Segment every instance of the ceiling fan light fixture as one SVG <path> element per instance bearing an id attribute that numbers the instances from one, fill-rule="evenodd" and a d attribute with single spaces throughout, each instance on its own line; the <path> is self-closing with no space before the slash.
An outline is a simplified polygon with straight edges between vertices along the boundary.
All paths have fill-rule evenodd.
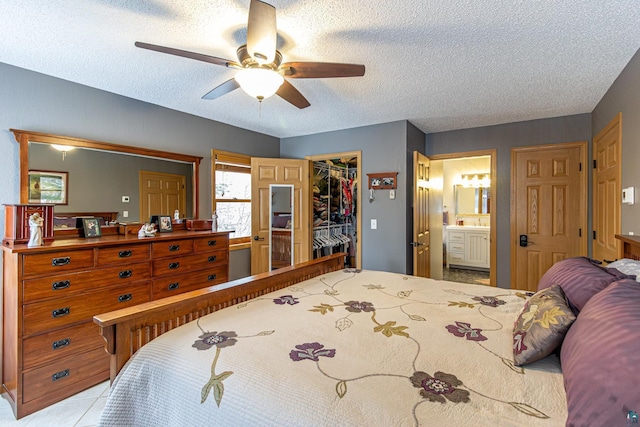
<path id="1" fill-rule="evenodd" d="M 264 68 L 247 68 L 240 71 L 235 75 L 235 79 L 243 90 L 249 95 L 260 100 L 265 99 L 275 94 L 283 83 L 284 79 L 282 75 L 275 71 Z"/>
<path id="2" fill-rule="evenodd" d="M 75 147 L 67 145 L 51 144 L 52 147 L 57 150 L 63 152 L 67 152 L 73 150 Z"/>

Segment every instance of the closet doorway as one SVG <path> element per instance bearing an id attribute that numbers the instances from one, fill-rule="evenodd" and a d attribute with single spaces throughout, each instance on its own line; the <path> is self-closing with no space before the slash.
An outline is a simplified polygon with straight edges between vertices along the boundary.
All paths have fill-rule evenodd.
<path id="1" fill-rule="evenodd" d="M 431 277 L 451 281 L 496 286 L 496 195 L 497 163 L 496 150 L 479 150 L 479 151 L 431 155 L 430 203 L 431 257 Z"/>
<path id="2" fill-rule="evenodd" d="M 345 266 L 356 268 L 362 268 L 361 227 L 361 182 L 362 172 L 361 151 L 346 152 L 315 155 L 305 157 L 313 162 L 311 178 L 311 196 L 313 200 L 312 234 L 313 258 L 344 250 L 348 255 L 345 261 Z"/>

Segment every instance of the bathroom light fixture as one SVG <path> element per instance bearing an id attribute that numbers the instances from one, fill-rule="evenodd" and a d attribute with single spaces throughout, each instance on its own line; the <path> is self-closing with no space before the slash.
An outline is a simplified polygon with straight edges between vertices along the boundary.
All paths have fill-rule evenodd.
<path id="1" fill-rule="evenodd" d="M 490 175 L 487 173 L 477 173 L 473 174 L 462 174 L 461 179 L 461 185 L 465 187 L 477 188 L 484 187 L 482 188 L 490 187 L 491 183 Z"/>

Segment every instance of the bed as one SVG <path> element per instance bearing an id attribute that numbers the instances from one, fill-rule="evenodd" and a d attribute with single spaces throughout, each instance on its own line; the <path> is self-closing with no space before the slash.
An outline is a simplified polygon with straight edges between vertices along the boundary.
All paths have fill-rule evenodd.
<path id="1" fill-rule="evenodd" d="M 542 279 L 540 292 L 533 295 L 520 291 L 432 280 L 391 273 L 343 269 L 343 253 L 318 260 L 119 311 L 96 316 L 112 358 L 112 388 L 99 425 L 107 426 L 180 425 L 348 425 L 507 425 L 512 426 L 605 425 L 611 420 L 637 419 L 640 395 L 634 388 L 624 388 L 624 397 L 617 383 L 634 384 L 640 355 L 635 342 L 622 338 L 620 351 L 585 351 L 583 344 L 593 345 L 589 337 L 575 336 L 572 330 L 595 330 L 590 312 L 601 310 L 601 300 L 615 300 L 640 298 L 640 287 L 633 276 L 597 265 L 587 259 L 570 259 Z M 517 329 L 534 307 L 543 306 L 562 285 L 566 319 L 559 317 L 555 307 L 543 317 L 565 327 L 566 341 L 520 367 L 516 360 Z M 632 310 L 624 309 L 626 325 L 620 336 L 637 336 L 640 319 Z M 593 278 L 600 280 L 593 288 L 600 288 L 587 297 L 581 284 Z M 564 376 L 560 360 L 566 358 L 577 379 Z M 595 400 L 608 399 L 608 410 L 590 408 Z M 610 376 L 614 384 L 598 383 L 601 375 Z M 613 388 L 617 402 L 612 403 L 606 387 Z M 595 353 L 606 360 L 584 360 Z M 540 350 L 535 340 L 527 343 L 531 349 Z M 598 302 L 592 311 L 590 298 Z M 615 373 L 604 372 L 614 366 Z"/>

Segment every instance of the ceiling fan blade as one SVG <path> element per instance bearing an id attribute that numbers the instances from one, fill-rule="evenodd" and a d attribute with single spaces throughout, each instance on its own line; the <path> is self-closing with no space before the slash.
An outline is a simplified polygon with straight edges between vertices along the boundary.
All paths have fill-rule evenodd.
<path id="1" fill-rule="evenodd" d="M 365 75 L 365 66 L 357 64 L 334 63 L 314 62 L 288 62 L 281 65 L 279 69 L 284 72 L 284 76 L 291 78 L 322 78 L 345 77 L 356 77 Z"/>
<path id="2" fill-rule="evenodd" d="M 276 11 L 275 7 L 259 0 L 251 0 L 248 19 L 247 34 L 247 48 L 249 55 L 255 59 L 260 64 L 268 64 L 274 61 L 276 53 L 277 34 L 276 23 Z"/>
<path id="3" fill-rule="evenodd" d="M 203 96 L 202 99 L 210 100 L 215 99 L 224 95 L 240 87 L 235 78 L 226 81 L 215 88 Z"/>
<path id="4" fill-rule="evenodd" d="M 300 109 L 303 109 L 310 106 L 310 104 L 306 98 L 290 83 L 285 79 L 283 83 L 278 90 L 276 94 L 288 102 Z"/>
<path id="5" fill-rule="evenodd" d="M 167 47 L 147 43 L 141 42 L 135 42 L 135 46 L 140 48 L 183 57 L 227 67 L 237 68 L 241 68 L 241 65 L 233 61 L 208 55 L 188 51 Z"/>

